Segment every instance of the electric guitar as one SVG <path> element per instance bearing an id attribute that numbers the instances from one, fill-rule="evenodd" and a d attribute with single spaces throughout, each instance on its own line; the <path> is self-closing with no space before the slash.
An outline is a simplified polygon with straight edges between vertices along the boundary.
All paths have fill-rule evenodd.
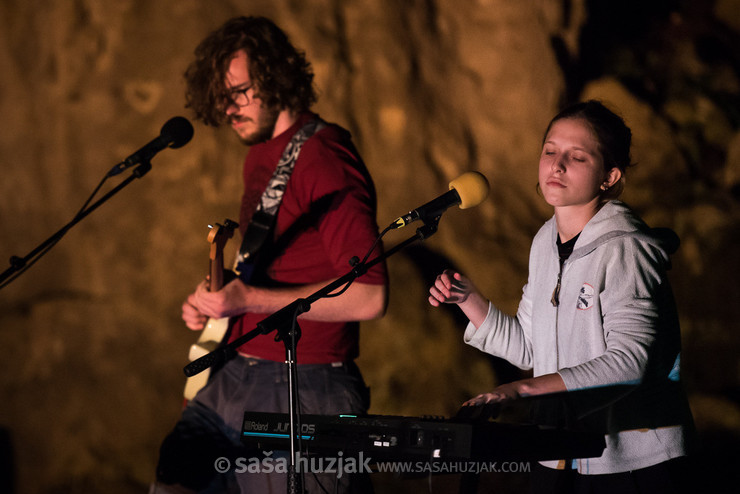
<path id="1" fill-rule="evenodd" d="M 224 286 L 224 270 L 223 249 L 227 242 L 233 235 L 234 231 L 239 225 L 235 222 L 226 218 L 224 225 L 217 224 L 211 228 L 207 237 L 210 244 L 210 275 L 208 287 L 209 291 L 218 291 Z M 229 329 L 230 318 L 226 317 L 218 319 L 209 318 L 198 340 L 190 347 L 189 358 L 191 362 L 217 349 L 222 343 Z M 207 384 L 212 370 L 209 368 L 187 379 L 184 392 L 185 399 L 189 401 L 195 396 L 197 392 Z"/>

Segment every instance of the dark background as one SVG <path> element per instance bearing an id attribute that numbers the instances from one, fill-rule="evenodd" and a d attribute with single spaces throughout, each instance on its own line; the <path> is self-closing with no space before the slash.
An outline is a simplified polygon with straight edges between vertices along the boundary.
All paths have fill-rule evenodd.
<path id="1" fill-rule="evenodd" d="M 183 72 L 199 39 L 234 14 L 260 14 L 272 17 L 307 54 L 315 69 L 321 116 L 350 128 L 377 184 L 380 226 L 445 191 L 449 181 L 467 170 L 480 170 L 493 184 L 489 199 L 475 209 L 447 211 L 436 236 L 390 259 L 392 286 L 389 313 L 384 319 L 364 324 L 360 364 L 373 391 L 372 413 L 451 416 L 461 402 L 517 374 L 462 344 L 462 321 L 455 310 L 433 309 L 426 302 L 427 285 L 441 268 L 453 266 L 466 272 L 503 309 L 514 312 L 524 283 L 530 239 L 552 212 L 535 191 L 540 140 L 547 122 L 565 101 L 598 97 L 622 114 L 634 131 L 634 160 L 624 197 L 651 225 L 672 227 L 683 239 L 671 273 L 683 330 L 683 375 L 699 433 L 698 474 L 710 492 L 722 492 L 724 482 L 736 483 L 740 426 L 739 238 L 740 234 L 740 5 L 738 1 L 439 0 L 289 1 L 103 0 L 53 1 L 1 0 L 0 5 L 0 259 L 25 255 L 70 220 L 110 167 L 157 135 L 170 116 L 191 116 L 183 107 Z M 188 346 L 197 338 L 179 321 L 180 303 L 207 271 L 207 224 L 238 216 L 241 161 L 245 152 L 227 129 L 213 130 L 196 123 L 194 140 L 181 150 L 165 150 L 153 160 L 154 168 L 74 228 L 39 262 L 0 293 L 0 490 L 27 493 L 144 492 L 151 480 L 159 442 L 178 416 Z M 485 475 L 482 482 L 498 493 L 523 483 L 521 475 Z M 378 492 L 428 488 L 426 482 L 376 478 Z M 454 477 L 434 479 L 436 493 L 456 488 Z M 386 245 L 395 245 L 413 232 L 407 228 L 386 237 Z M 112 178 L 103 191 L 121 182 Z"/>

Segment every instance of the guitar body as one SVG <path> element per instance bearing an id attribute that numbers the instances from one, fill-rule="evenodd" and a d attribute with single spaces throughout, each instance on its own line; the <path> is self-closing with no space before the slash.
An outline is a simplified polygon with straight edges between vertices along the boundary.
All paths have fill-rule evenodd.
<path id="1" fill-rule="evenodd" d="M 197 341 L 190 348 L 188 357 L 191 362 L 217 349 L 223 342 L 228 332 L 230 324 L 230 319 L 226 318 L 216 319 L 210 318 Z M 185 387 L 184 396 L 187 401 L 191 400 L 197 393 L 202 388 L 208 383 L 211 373 L 211 368 L 209 368 L 191 377 L 187 378 Z"/>
<path id="2" fill-rule="evenodd" d="M 238 227 L 237 223 L 227 219 L 223 225 L 217 224 L 210 231 L 208 239 L 211 244 L 209 290 L 214 291 L 220 290 L 224 283 L 223 249 L 228 239 L 232 237 L 234 229 Z M 188 357 L 191 362 L 215 350 L 223 344 L 230 327 L 230 317 L 217 319 L 209 318 L 198 339 L 190 348 Z M 184 398 L 188 401 L 193 399 L 199 390 L 207 384 L 210 378 L 213 369 L 209 368 L 191 377 L 187 378 L 184 391 Z"/>

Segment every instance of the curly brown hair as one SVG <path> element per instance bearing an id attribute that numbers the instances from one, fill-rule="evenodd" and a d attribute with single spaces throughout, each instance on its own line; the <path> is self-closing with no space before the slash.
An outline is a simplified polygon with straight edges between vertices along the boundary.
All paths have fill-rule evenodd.
<path id="1" fill-rule="evenodd" d="M 299 112 L 308 110 L 317 99 L 313 83 L 314 74 L 304 55 L 291 44 L 286 34 L 269 19 L 262 17 L 246 17 L 242 16 L 230 20 L 206 37 L 195 49 L 195 59 L 185 71 L 186 91 L 186 106 L 195 112 L 195 118 L 202 120 L 205 124 L 217 127 L 226 121 L 225 110 L 230 103 L 230 97 L 225 82 L 230 62 L 236 52 L 244 50 L 248 56 L 250 76 L 259 97 L 266 106 Z"/>

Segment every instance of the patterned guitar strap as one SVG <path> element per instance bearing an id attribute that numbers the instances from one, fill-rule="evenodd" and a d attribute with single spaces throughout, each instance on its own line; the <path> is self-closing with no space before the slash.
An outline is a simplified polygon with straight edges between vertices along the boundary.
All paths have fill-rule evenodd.
<path id="1" fill-rule="evenodd" d="M 269 237 L 275 224 L 277 213 L 290 177 L 302 147 L 307 140 L 327 125 L 323 120 L 316 118 L 309 121 L 295 133 L 286 147 L 266 188 L 246 230 L 235 264 L 234 270 L 243 282 L 249 282 L 255 270 L 255 260 L 259 251 Z"/>

